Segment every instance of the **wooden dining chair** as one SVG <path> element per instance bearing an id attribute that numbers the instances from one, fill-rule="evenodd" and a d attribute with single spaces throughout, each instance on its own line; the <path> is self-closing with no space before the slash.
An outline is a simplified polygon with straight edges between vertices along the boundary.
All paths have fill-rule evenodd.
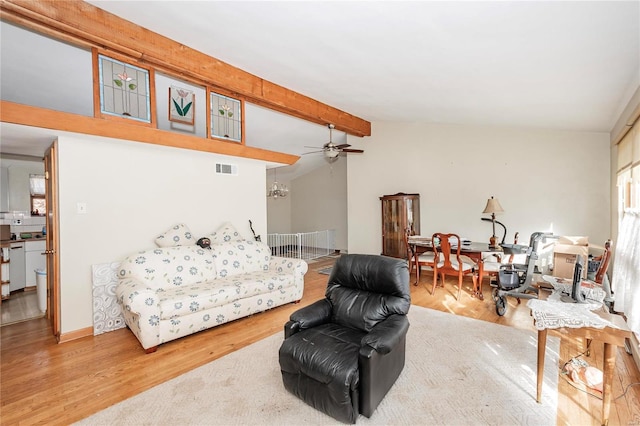
<path id="1" fill-rule="evenodd" d="M 434 267 L 434 261 L 435 257 L 433 252 L 425 252 L 417 255 L 416 251 L 415 251 L 413 246 L 409 242 L 409 238 L 411 235 L 411 230 L 407 229 L 404 234 L 404 238 L 407 251 L 408 262 L 409 270 L 410 275 L 414 265 L 416 268 L 416 279 L 414 283 L 417 286 L 419 280 L 421 268 L 425 266 L 432 268 Z"/>
<path id="2" fill-rule="evenodd" d="M 604 278 L 608 268 L 611 258 L 611 253 L 612 241 L 613 240 L 609 239 L 605 242 L 603 254 L 592 259 L 596 261 L 600 261 L 600 263 L 594 277 L 593 281 L 602 287 L 602 288 L 605 293 L 605 303 L 607 300 L 607 298 L 611 298 L 611 289 L 609 280 L 606 282 L 604 282 Z M 591 339 L 586 338 L 586 350 L 585 352 L 587 356 L 590 356 L 590 351 Z"/>
<path id="3" fill-rule="evenodd" d="M 438 275 L 440 276 L 444 287 L 445 276 L 458 276 L 458 288 L 457 299 L 460 299 L 463 277 L 468 275 L 472 276 L 474 291 L 477 289 L 477 283 L 476 264 L 467 256 L 461 254 L 461 244 L 460 237 L 456 234 L 434 233 L 432 239 L 434 254 L 439 261 L 434 263 L 433 269 L 434 273 L 433 278 L 432 295 L 435 295 Z"/>
<path id="4" fill-rule="evenodd" d="M 604 275 L 606 274 L 611 258 L 611 250 L 612 242 L 610 238 L 605 242 L 604 251 L 602 255 L 594 258 L 594 260 L 599 260 L 600 264 L 596 272 L 594 281 L 599 284 L 603 285 Z"/>

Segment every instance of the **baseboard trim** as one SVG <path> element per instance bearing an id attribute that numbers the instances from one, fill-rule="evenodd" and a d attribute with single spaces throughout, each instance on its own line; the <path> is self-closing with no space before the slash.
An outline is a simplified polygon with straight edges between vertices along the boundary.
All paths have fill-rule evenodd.
<path id="1" fill-rule="evenodd" d="M 67 333 L 61 333 L 58 340 L 58 343 L 63 343 L 89 336 L 93 336 L 93 327 L 89 327 L 77 330 Z"/>

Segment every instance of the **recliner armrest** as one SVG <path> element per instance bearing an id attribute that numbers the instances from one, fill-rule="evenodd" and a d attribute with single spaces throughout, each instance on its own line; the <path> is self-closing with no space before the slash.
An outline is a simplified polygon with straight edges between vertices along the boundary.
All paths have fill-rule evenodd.
<path id="1" fill-rule="evenodd" d="M 366 335 L 362 338 L 361 343 L 360 355 L 369 359 L 374 351 L 383 354 L 389 353 L 402 339 L 407 333 L 409 326 L 408 318 L 404 315 L 393 314 L 378 324 Z"/>
<path id="2" fill-rule="evenodd" d="M 290 319 L 285 325 L 285 339 L 303 329 L 311 328 L 327 322 L 331 319 L 331 303 L 326 299 L 322 299 L 302 308 L 291 314 Z"/>

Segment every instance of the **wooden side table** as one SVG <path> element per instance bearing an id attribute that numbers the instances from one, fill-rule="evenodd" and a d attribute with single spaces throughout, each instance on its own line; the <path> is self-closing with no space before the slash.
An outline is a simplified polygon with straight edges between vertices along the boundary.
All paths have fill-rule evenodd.
<path id="1" fill-rule="evenodd" d="M 602 328 L 588 327 L 572 328 L 574 327 L 567 327 L 551 328 L 563 338 L 581 337 L 604 343 L 603 393 L 602 420 L 602 425 L 607 425 L 609 419 L 613 373 L 615 370 L 616 350 L 616 346 L 624 347 L 625 343 L 625 339 L 631 337 L 631 332 L 621 316 L 608 313 L 603 306 L 602 310 L 593 311 L 604 320 L 614 325 Z M 537 356 L 537 387 L 536 402 L 541 402 L 544 365 L 547 335 L 549 328 L 538 329 Z M 541 294 L 548 293 L 541 290 Z M 558 303 L 556 302 L 546 302 L 549 303 Z"/>

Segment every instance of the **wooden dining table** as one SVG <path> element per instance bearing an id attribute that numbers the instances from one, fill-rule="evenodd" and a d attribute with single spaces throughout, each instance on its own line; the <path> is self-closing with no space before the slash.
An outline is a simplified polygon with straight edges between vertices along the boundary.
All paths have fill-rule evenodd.
<path id="1" fill-rule="evenodd" d="M 484 272 L 483 255 L 489 253 L 495 253 L 499 255 L 503 255 L 503 250 L 501 247 L 491 248 L 488 243 L 468 241 L 464 241 L 460 249 L 460 254 L 468 257 L 474 261 L 478 266 L 478 277 L 472 295 L 483 301 L 482 289 L 480 287 L 480 278 Z M 417 235 L 408 237 L 408 242 L 411 247 L 416 266 L 419 255 L 428 251 L 433 251 L 433 247 L 431 237 Z M 420 267 L 416 267 L 416 285 L 419 280 Z M 456 254 L 457 248 L 452 246 L 451 252 Z"/>

